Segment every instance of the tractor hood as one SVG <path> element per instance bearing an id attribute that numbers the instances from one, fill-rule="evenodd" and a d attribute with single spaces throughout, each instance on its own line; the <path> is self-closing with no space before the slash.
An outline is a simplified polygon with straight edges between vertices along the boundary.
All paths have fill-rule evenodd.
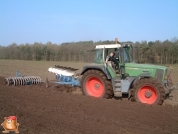
<path id="1" fill-rule="evenodd" d="M 144 73 L 146 73 L 150 75 L 152 77 L 158 78 L 161 82 L 162 81 L 166 73 L 167 67 L 157 65 L 145 64 L 130 63 L 126 63 L 125 66 L 125 71 L 128 75 L 129 73 L 129 76 L 138 76 Z"/>
<path id="2" fill-rule="evenodd" d="M 145 69 L 161 69 L 166 70 L 167 67 L 163 66 L 156 65 L 148 64 L 144 64 L 130 63 L 126 63 L 125 66 L 128 67 L 135 69 L 142 69 L 140 68 Z"/>

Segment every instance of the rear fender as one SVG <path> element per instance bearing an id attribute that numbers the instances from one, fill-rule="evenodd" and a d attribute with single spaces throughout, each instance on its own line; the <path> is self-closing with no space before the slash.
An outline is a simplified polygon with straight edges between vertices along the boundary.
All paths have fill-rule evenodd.
<path id="1" fill-rule="evenodd" d="M 103 72 L 107 78 L 107 79 L 111 79 L 111 76 L 107 69 L 106 69 L 104 65 L 98 66 L 100 65 L 94 66 L 91 65 L 83 67 L 83 69 L 81 73 L 82 76 L 86 71 L 94 69 L 92 70 L 98 70 Z"/>

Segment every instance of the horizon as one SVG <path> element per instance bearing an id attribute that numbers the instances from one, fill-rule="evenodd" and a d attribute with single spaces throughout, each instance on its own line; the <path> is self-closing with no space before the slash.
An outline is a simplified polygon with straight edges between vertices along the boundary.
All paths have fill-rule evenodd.
<path id="1" fill-rule="evenodd" d="M 42 43 L 44 42 L 38 42 L 36 41 L 32 43 L 27 43 L 29 42 L 17 44 L 18 43 L 14 42 L 10 44 L 6 45 L 1 45 L 0 43 L 0 46 L 5 47 L 7 47 L 11 45 L 16 44 L 17 46 L 22 45 L 27 45 L 25 44 L 31 45 L 35 45 L 33 44 L 38 43 L 44 45 L 48 44 L 50 42 L 52 44 L 57 45 L 61 45 L 67 43 L 72 44 L 72 43 L 87 42 L 93 41 L 93 43 L 96 43 L 102 41 L 100 42 L 109 41 L 116 41 L 114 40 L 101 40 L 95 41 L 91 40 L 88 40 L 84 41 L 76 41 L 68 42 L 56 43 L 49 41 Z M 133 41 L 125 41 L 126 42 L 130 42 L 134 43 L 134 44 L 138 42 L 141 43 L 146 42 L 148 45 L 149 42 L 153 42 L 160 41 L 161 43 L 168 40 L 168 41 L 173 42 L 174 42 L 178 41 L 178 38 L 177 37 L 173 37 L 175 38 L 167 39 L 162 41 L 160 40 L 155 40 L 153 41 L 149 40 L 151 41 L 144 40 L 132 42 Z M 120 43 L 124 43 L 124 41 L 122 42 Z"/>
<path id="2" fill-rule="evenodd" d="M 91 41 L 95 42 L 108 40 L 111 41 L 118 37 L 120 42 L 124 42 L 129 41 L 135 42 L 148 41 L 146 42 L 159 40 L 160 41 L 171 40 L 178 37 L 178 7 L 178 1 L 172 0 L 169 1 L 165 0 L 159 0 L 155 1 L 153 0 L 147 1 L 139 0 L 135 1 L 123 0 L 113 0 L 112 2 L 108 0 L 100 2 L 92 0 L 84 1 L 74 0 L 76 1 L 62 0 L 51 0 L 53 1 L 41 0 L 36 1 L 34 0 L 27 0 L 25 1 L 21 0 L 17 1 L 9 0 L 4 1 L 0 1 L 0 46 L 6 46 L 10 45 L 14 43 L 19 44 L 25 44 L 27 43 L 32 44 L 36 42 L 44 44 L 50 42 L 57 44 L 72 42 Z"/>

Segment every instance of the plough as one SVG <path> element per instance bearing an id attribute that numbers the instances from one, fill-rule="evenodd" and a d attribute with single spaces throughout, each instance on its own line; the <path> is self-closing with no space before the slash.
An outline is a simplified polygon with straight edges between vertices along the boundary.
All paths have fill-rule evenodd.
<path id="1" fill-rule="evenodd" d="M 55 67 L 51 67 L 47 70 L 50 72 L 56 74 L 56 78 L 57 82 L 55 82 L 56 84 L 65 85 L 80 86 L 80 81 L 77 77 L 77 75 L 75 78 L 75 73 L 78 69 L 73 68 L 69 67 L 59 66 L 60 65 L 55 65 Z"/>
<path id="2" fill-rule="evenodd" d="M 51 67 L 47 70 L 50 72 L 60 75 L 67 76 L 71 76 L 75 75 L 75 71 L 79 70 L 78 69 L 70 68 L 72 67 L 67 67 L 56 65 L 54 66 L 56 67 Z"/>

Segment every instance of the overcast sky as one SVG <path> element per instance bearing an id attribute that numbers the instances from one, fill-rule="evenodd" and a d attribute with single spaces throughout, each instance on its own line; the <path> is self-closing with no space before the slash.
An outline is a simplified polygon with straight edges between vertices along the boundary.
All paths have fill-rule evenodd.
<path id="1" fill-rule="evenodd" d="M 14 43 L 20 44 L 23 43 L 29 43 L 40 42 L 45 43 L 49 41 L 59 44 L 59 43 L 77 41 L 84 41 L 91 40 L 95 41 L 104 40 L 114 40 L 117 36 L 120 41 L 140 41 L 144 40 L 151 41 L 159 40 L 163 41 L 174 37 L 178 37 L 178 0 L 0 0 L 0 45 L 5 46 Z"/>

